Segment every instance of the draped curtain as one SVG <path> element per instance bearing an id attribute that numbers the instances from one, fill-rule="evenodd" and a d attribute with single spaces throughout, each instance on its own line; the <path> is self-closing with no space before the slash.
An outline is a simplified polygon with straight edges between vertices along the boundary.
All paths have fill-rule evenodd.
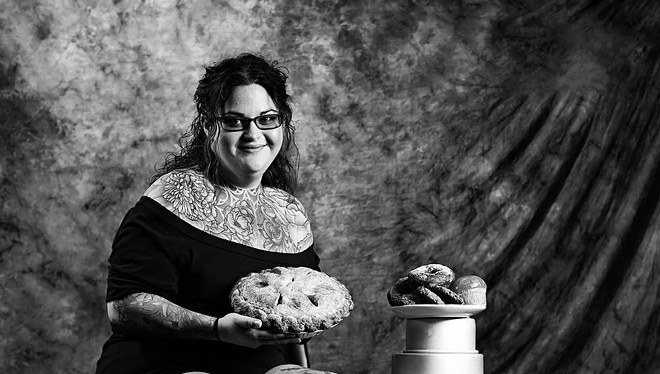
<path id="1" fill-rule="evenodd" d="M 483 46 L 483 61 L 476 62 L 467 76 L 447 68 L 463 99 L 464 106 L 448 105 L 437 111 L 426 111 L 414 120 L 411 138 L 424 139 L 420 165 L 404 162 L 395 169 L 392 196 L 377 198 L 354 222 L 372 222 L 363 226 L 379 227 L 387 245 L 366 252 L 376 257 L 391 249 L 392 257 L 354 277 L 381 285 L 368 289 L 381 296 L 394 281 L 411 269 L 430 262 L 447 264 L 459 274 L 480 274 L 488 283 L 488 309 L 477 316 L 477 347 L 485 356 L 486 373 L 654 373 L 660 370 L 658 347 L 659 325 L 660 205 L 660 5 L 649 1 L 597 2 L 508 2 L 498 3 L 471 2 L 472 27 L 456 31 L 468 46 L 483 23 L 490 25 Z M 401 352 L 403 337 L 400 320 L 381 317 L 371 331 L 373 347 L 384 343 L 388 351 Z M 374 231 L 368 231 L 360 241 L 357 251 L 369 246 Z M 378 204 L 395 204 L 387 211 L 392 220 L 377 221 L 386 209 Z M 401 343 L 393 345 L 384 331 L 392 331 Z M 433 81 L 432 68 L 420 74 Z M 436 62 L 448 58 L 442 53 L 437 53 Z M 438 122 L 447 125 L 441 133 L 437 130 Z"/>

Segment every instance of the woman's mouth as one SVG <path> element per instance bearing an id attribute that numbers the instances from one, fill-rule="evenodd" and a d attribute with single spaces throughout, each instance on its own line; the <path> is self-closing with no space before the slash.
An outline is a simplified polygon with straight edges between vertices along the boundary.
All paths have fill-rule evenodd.
<path id="1" fill-rule="evenodd" d="M 238 147 L 240 149 L 243 151 L 250 152 L 256 152 L 260 150 L 266 146 L 267 145 L 261 144 L 245 144 Z"/>

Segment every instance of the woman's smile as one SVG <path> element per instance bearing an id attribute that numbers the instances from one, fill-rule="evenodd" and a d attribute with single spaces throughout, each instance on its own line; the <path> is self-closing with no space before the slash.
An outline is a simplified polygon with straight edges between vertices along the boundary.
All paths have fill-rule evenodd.
<path id="1" fill-rule="evenodd" d="M 266 147 L 266 144 L 247 143 L 249 144 L 243 144 L 238 146 L 238 148 L 246 152 L 253 153 L 255 153 L 262 150 Z"/>

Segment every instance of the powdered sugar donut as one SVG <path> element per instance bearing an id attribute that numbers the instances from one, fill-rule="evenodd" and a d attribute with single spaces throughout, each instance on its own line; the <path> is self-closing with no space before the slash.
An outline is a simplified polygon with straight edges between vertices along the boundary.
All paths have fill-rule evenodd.
<path id="1" fill-rule="evenodd" d="M 397 280 L 393 286 L 388 291 L 387 296 L 390 306 L 412 305 L 421 303 L 423 300 L 420 296 L 414 293 L 414 288 L 410 287 L 407 275 Z"/>
<path id="2" fill-rule="evenodd" d="M 430 283 L 427 288 L 434 293 L 446 304 L 464 304 L 464 297 L 461 295 L 451 290 L 450 288 L 444 287 L 434 283 Z"/>
<path id="3" fill-rule="evenodd" d="M 424 286 L 419 286 L 415 289 L 415 293 L 421 296 L 424 300 L 424 304 L 430 303 L 435 304 L 445 304 L 445 303 L 440 296 L 428 288 Z"/>
<path id="4" fill-rule="evenodd" d="M 421 286 L 427 286 L 431 284 L 444 287 L 449 288 L 455 278 L 455 274 L 449 267 L 439 264 L 427 264 L 411 270 L 408 275 L 411 283 Z"/>

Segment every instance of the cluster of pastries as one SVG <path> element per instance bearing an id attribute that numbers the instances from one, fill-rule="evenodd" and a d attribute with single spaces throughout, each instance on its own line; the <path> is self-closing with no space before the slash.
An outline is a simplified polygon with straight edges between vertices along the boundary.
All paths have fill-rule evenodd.
<path id="1" fill-rule="evenodd" d="M 476 275 L 468 275 L 456 278 L 454 271 L 449 267 L 439 264 L 427 264 L 411 270 L 407 275 L 397 280 L 387 293 L 388 302 L 392 306 L 423 304 L 458 304 L 486 306 L 486 291 L 487 287 L 485 281 Z"/>
<path id="2" fill-rule="evenodd" d="M 335 325 L 348 316 L 354 305 L 350 294 L 346 287 L 335 278 L 329 276 L 325 273 L 304 267 L 276 267 L 256 273 L 252 273 L 240 279 L 233 288 L 230 295 L 232 308 L 237 313 L 260 319 L 264 328 L 278 332 L 310 332 L 327 329 Z"/>

